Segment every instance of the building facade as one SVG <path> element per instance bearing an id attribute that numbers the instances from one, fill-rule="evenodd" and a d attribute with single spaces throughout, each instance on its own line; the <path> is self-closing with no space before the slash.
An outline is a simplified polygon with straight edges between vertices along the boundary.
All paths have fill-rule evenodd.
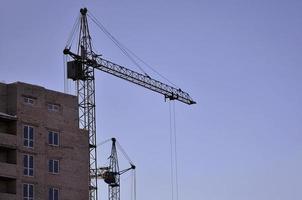
<path id="1" fill-rule="evenodd" d="M 19 82 L 9 84 L 0 83 L 0 200 L 87 200 L 89 196 L 88 182 L 89 166 L 89 154 L 88 135 L 87 131 L 79 129 L 78 122 L 78 106 L 77 97 L 70 95 L 46 89 L 42 87 Z"/>

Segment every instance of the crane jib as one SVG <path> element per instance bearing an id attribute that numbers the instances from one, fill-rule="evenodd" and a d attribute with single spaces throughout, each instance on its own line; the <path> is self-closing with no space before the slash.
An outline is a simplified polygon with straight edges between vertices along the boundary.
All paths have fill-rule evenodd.
<path id="1" fill-rule="evenodd" d="M 67 75 L 69 79 L 76 80 L 85 80 L 85 72 L 84 65 L 89 66 L 102 71 L 118 77 L 146 88 L 161 94 L 165 96 L 165 98 L 172 100 L 177 100 L 181 102 L 185 103 L 189 105 L 197 103 L 189 96 L 189 94 L 185 92 L 180 89 L 175 88 L 159 81 L 151 78 L 150 77 L 121 66 L 109 61 L 99 57 L 93 60 L 91 59 L 82 59 L 82 57 L 71 52 L 66 50 L 66 54 L 68 54 L 74 58 L 74 60 L 67 63 Z"/>

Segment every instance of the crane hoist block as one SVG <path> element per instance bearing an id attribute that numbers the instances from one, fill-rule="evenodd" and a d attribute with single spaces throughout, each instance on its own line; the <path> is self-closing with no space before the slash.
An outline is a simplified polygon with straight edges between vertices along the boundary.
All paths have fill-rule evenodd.
<path id="1" fill-rule="evenodd" d="M 79 62 L 79 61 L 73 60 L 75 61 L 71 61 L 67 62 L 67 78 L 70 79 L 75 80 L 73 81 L 78 80 L 84 80 L 85 76 L 84 77 L 84 72 L 83 68 L 82 63 Z"/>

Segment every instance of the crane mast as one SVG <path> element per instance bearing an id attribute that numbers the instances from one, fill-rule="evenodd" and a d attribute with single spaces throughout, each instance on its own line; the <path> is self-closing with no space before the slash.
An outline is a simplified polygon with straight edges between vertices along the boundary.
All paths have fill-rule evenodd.
<path id="1" fill-rule="evenodd" d="M 111 153 L 108 159 L 109 159 L 109 166 L 97 168 L 97 177 L 103 179 L 106 184 L 107 182 L 108 186 L 108 192 L 109 200 L 120 200 L 120 176 L 130 170 L 134 170 L 137 168 L 136 167 L 129 159 L 129 157 L 126 157 L 129 161 L 130 167 L 126 168 L 127 169 L 120 170 L 118 158 L 117 147 L 117 143 L 116 138 L 111 138 L 112 143 L 111 152 Z M 126 156 L 126 154 L 124 151 L 124 156 Z"/>
<path id="2" fill-rule="evenodd" d="M 129 160 L 130 167 L 126 169 L 120 170 L 118 159 L 116 144 L 117 142 L 115 138 L 111 138 L 112 143 L 110 156 L 109 157 L 109 166 L 105 167 L 102 167 L 98 168 L 97 173 L 97 177 L 103 179 L 106 184 L 107 182 L 108 186 L 108 199 L 111 200 L 120 200 L 120 176 L 130 170 L 135 170 L 135 165 Z"/>
<path id="3" fill-rule="evenodd" d="M 108 190 L 109 196 L 109 200 L 119 200 L 120 198 L 120 179 L 119 168 L 117 152 L 116 147 L 116 141 L 114 137 L 112 140 L 112 147 L 111 151 L 109 168 L 113 174 L 114 180 L 113 182 L 109 184 Z"/>
<path id="4" fill-rule="evenodd" d="M 87 17 L 87 9 L 83 7 L 80 11 L 80 21 L 78 43 L 76 53 L 72 52 L 67 46 L 63 52 L 65 55 L 69 55 L 73 60 L 67 63 L 67 77 L 72 80 L 76 81 L 79 112 L 79 127 L 88 131 L 89 137 L 89 155 L 90 158 L 89 163 L 89 200 L 98 200 L 97 188 L 97 179 L 98 175 L 97 164 L 96 137 L 96 121 L 95 98 L 95 69 L 97 69 L 123 79 L 151 90 L 164 95 L 165 99 L 173 100 L 177 100 L 189 105 L 197 103 L 187 93 L 178 88 L 175 88 L 152 78 L 147 75 L 143 74 L 137 72 L 102 58 L 100 56 L 93 52 L 90 33 L 89 32 Z M 115 189 L 111 188 L 113 192 Z"/>
<path id="5" fill-rule="evenodd" d="M 79 127 L 84 129 L 88 131 L 89 137 L 89 186 L 89 200 L 97 200 L 97 179 L 96 175 L 97 163 L 96 140 L 96 127 L 95 94 L 95 79 L 94 72 L 95 68 L 83 62 L 80 62 L 78 67 L 79 67 L 81 75 L 76 79 L 74 79 L 76 82 L 78 100 L 79 114 Z M 77 53 L 80 56 L 81 60 L 89 59 L 92 60 L 94 59 L 94 54 L 92 50 L 91 38 L 90 36 L 87 18 L 86 16 L 87 12 L 86 8 L 80 10 L 81 16 L 79 36 L 78 40 Z"/>

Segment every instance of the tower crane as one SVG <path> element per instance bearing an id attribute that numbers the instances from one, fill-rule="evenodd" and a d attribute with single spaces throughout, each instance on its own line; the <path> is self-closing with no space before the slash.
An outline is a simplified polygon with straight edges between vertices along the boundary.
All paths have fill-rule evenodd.
<path id="1" fill-rule="evenodd" d="M 89 189 L 89 200 L 98 200 L 97 189 L 97 163 L 96 140 L 96 121 L 95 98 L 95 70 L 100 70 L 148 89 L 163 95 L 166 99 L 179 101 L 189 105 L 197 103 L 190 97 L 190 95 L 178 88 L 175 88 L 152 78 L 146 74 L 143 74 L 114 63 L 101 57 L 93 51 L 91 38 L 88 24 L 87 15 L 89 16 L 87 8 L 80 8 L 80 15 L 78 23 L 79 32 L 77 48 L 73 51 L 71 50 L 71 46 L 66 46 L 63 52 L 65 55 L 69 56 L 73 59 L 67 63 L 67 78 L 76 82 L 79 112 L 79 127 L 88 131 L 89 139 L 89 152 L 90 156 L 89 165 L 89 181 L 88 185 Z"/>
<path id="2" fill-rule="evenodd" d="M 101 178 L 105 181 L 104 182 L 108 184 L 108 190 L 109 200 L 120 200 L 120 176 L 130 170 L 135 170 L 136 166 L 130 161 L 127 155 L 125 155 L 129 162 L 130 166 L 128 168 L 121 170 L 120 169 L 118 158 L 117 147 L 117 143 L 116 138 L 111 138 L 112 144 L 110 157 L 109 155 L 109 166 L 107 167 L 101 167 L 97 169 L 97 178 Z M 125 153 L 124 150 L 121 152 Z"/>

